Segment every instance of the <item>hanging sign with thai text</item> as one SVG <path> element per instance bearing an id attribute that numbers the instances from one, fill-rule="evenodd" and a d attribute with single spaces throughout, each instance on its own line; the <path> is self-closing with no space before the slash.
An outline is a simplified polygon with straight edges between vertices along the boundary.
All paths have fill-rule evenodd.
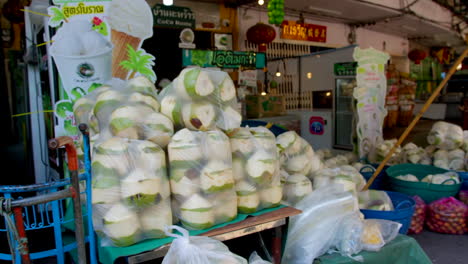
<path id="1" fill-rule="evenodd" d="M 281 32 L 280 37 L 283 39 L 287 39 L 307 41 L 320 42 L 326 42 L 327 30 L 326 26 L 311 24 L 300 24 L 293 21 L 285 21 L 281 25 Z"/>
<path id="2" fill-rule="evenodd" d="M 186 7 L 174 6 L 166 6 L 162 4 L 156 4 L 152 10 L 154 18 L 154 25 L 156 26 L 172 28 L 195 28 L 195 15 L 190 8 Z"/>

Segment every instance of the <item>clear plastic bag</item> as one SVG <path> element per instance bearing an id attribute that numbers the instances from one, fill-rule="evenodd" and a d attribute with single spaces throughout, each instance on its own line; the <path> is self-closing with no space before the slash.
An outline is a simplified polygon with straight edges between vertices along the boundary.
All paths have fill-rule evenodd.
<path id="1" fill-rule="evenodd" d="M 426 217 L 426 204 L 423 199 L 418 196 L 414 196 L 413 198 L 415 201 L 415 210 L 413 215 L 412 218 L 411 224 L 409 229 L 409 233 L 412 234 L 418 234 L 422 232 L 423 231 Z"/>
<path id="2" fill-rule="evenodd" d="M 324 169 L 314 173 L 313 184 L 314 188 L 317 189 L 322 188 L 334 183 L 343 185 L 346 191 L 350 191 L 356 194 L 365 186 L 366 182 L 364 178 L 354 167 L 349 165 L 339 166 L 341 167 Z"/>
<path id="3" fill-rule="evenodd" d="M 258 255 L 256 251 L 252 252 L 252 253 L 249 258 L 249 264 L 272 264 L 271 262 L 264 260 Z"/>
<path id="4" fill-rule="evenodd" d="M 427 219 L 426 223 L 429 229 L 436 232 L 450 234 L 464 234 L 467 230 L 466 218 L 468 209 L 467 210 L 467 206 L 453 197 L 446 198 L 442 198 L 431 203 L 428 207 L 428 212 Z"/>
<path id="5" fill-rule="evenodd" d="M 196 67 L 190 67 L 181 71 L 171 84 L 164 88 L 159 95 L 161 103 L 161 111 L 173 121 L 177 129 L 186 127 L 192 130 L 208 131 L 217 128 L 224 130 L 228 130 L 239 127 L 243 118 L 237 109 L 237 103 L 236 90 L 233 81 L 226 72 L 219 70 Z"/>
<path id="6" fill-rule="evenodd" d="M 238 209 L 240 213 L 252 213 L 262 209 L 278 206 L 281 202 L 283 195 L 283 191 L 281 181 L 276 143 L 274 134 L 268 129 L 262 126 L 249 128 L 247 127 L 236 128 L 228 133 L 232 152 L 233 171 L 236 187 Z"/>
<path id="7" fill-rule="evenodd" d="M 332 185 L 316 190 L 308 195 L 295 206 L 297 209 L 302 210 L 302 214 L 291 217 L 288 229 L 287 239 L 282 260 L 282 263 L 295 264 L 310 264 L 316 258 L 327 252 L 333 244 L 338 230 L 343 219 L 353 213 L 358 212 L 357 199 L 349 192 L 345 192 L 343 186 L 339 185 Z"/>
<path id="8" fill-rule="evenodd" d="M 442 121 L 437 121 L 433 126 L 427 137 L 427 140 L 430 145 L 433 145 L 440 149 L 447 150 L 451 150 L 462 147 L 463 143 L 464 136 L 464 132 L 460 126 Z"/>
<path id="9" fill-rule="evenodd" d="M 362 191 L 358 193 L 359 205 L 360 209 L 376 210 L 383 211 L 393 211 L 394 209 L 393 203 L 388 195 L 385 191 L 371 190 L 365 190 L 367 191 Z"/>
<path id="10" fill-rule="evenodd" d="M 403 224 L 391 221 L 382 219 L 365 219 L 364 222 L 364 228 L 362 236 L 363 250 L 372 251 L 378 251 L 386 244 L 393 240 L 397 236 L 402 225 Z"/>
<path id="11" fill-rule="evenodd" d="M 166 163 L 165 154 L 161 147 L 151 141 L 133 140 L 115 137 L 97 142 L 93 151 L 92 166 L 93 179 L 92 185 L 93 220 L 96 231 L 100 235 L 103 246 L 129 246 L 147 238 L 159 238 L 164 237 L 164 226 L 172 224 L 172 214 L 170 202 L 170 189 L 166 171 Z"/>
<path id="12" fill-rule="evenodd" d="M 151 141 L 162 147 L 166 147 L 174 131 L 173 123 L 169 118 L 159 112 L 160 108 L 154 84 L 144 77 L 140 76 L 126 82 L 114 82 L 112 86 L 108 85 L 101 86 L 75 102 L 73 107 L 76 124 L 85 123 L 88 125 L 91 138 L 97 136 L 101 138 L 109 138 L 113 136 L 132 139 L 147 140 Z"/>
<path id="13" fill-rule="evenodd" d="M 361 239 L 364 229 L 364 222 L 360 214 L 361 213 L 355 213 L 343 218 L 343 219 L 337 232 L 334 241 L 332 244 L 333 251 L 332 249 L 331 253 L 336 251 L 342 255 L 350 257 L 354 259 L 351 255 L 357 254 L 363 249 L 363 245 Z"/>
<path id="14" fill-rule="evenodd" d="M 222 131 L 191 131 L 187 129 L 182 129 L 175 134 L 168 146 L 168 153 L 170 168 L 170 184 L 172 196 L 172 204 L 174 213 L 185 227 L 189 229 L 205 229 L 217 224 L 230 221 L 237 217 L 237 198 L 233 174 L 232 159 L 229 140 Z"/>
<path id="15" fill-rule="evenodd" d="M 309 178 L 301 174 L 297 174 L 289 175 L 286 171 L 281 171 L 282 175 L 283 189 L 283 199 L 284 203 L 290 205 L 294 206 L 298 202 L 313 191 L 312 184 Z"/>
<path id="16" fill-rule="evenodd" d="M 319 155 L 315 154 L 313 149 L 308 142 L 301 137 L 294 131 L 289 131 L 279 135 L 276 140 L 277 141 L 278 151 L 280 155 L 281 168 L 290 174 L 301 174 L 311 178 L 313 177 L 313 173 L 325 167 Z M 321 155 L 326 155 L 325 151 L 323 151 Z"/>
<path id="17" fill-rule="evenodd" d="M 167 230 L 166 234 L 175 238 L 172 243 L 167 254 L 163 259 L 162 264 L 216 264 L 220 263 L 239 264 L 247 264 L 247 260 L 229 251 L 229 248 L 221 242 L 212 238 L 201 236 L 190 236 L 187 230 L 177 226 L 171 226 L 166 229 Z M 182 233 L 180 235 L 173 233 L 174 234 L 169 233 L 172 228 Z"/>

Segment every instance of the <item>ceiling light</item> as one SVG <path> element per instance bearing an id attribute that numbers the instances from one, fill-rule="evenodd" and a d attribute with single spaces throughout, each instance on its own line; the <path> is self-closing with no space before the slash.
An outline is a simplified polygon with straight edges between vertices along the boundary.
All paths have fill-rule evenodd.
<path id="1" fill-rule="evenodd" d="M 326 95 L 328 98 L 331 94 L 331 92 L 327 92 Z"/>
<path id="2" fill-rule="evenodd" d="M 457 67 L 456 69 L 459 70 L 463 69 L 462 68 L 462 64 L 460 63 Z"/>
<path id="3" fill-rule="evenodd" d="M 167 6 L 169 6 L 173 5 L 173 0 L 163 0 L 163 4 Z"/>
<path id="4" fill-rule="evenodd" d="M 312 6 L 308 6 L 308 9 L 321 12 L 326 13 L 337 15 L 339 16 L 343 14 L 342 13 L 341 11 L 328 9 Z"/>
<path id="5" fill-rule="evenodd" d="M 276 77 L 281 77 L 281 72 L 277 71 L 279 72 L 276 72 L 276 75 L 275 73 Z"/>
<path id="6" fill-rule="evenodd" d="M 258 0 L 258 4 L 261 5 L 265 4 L 264 3 L 264 0 Z"/>
<path id="7" fill-rule="evenodd" d="M 310 79 L 312 78 L 312 73 L 310 72 L 307 73 L 307 78 Z"/>
<path id="8" fill-rule="evenodd" d="M 262 91 L 264 92 L 261 92 L 261 95 L 264 96 L 266 95 L 266 92 Z"/>

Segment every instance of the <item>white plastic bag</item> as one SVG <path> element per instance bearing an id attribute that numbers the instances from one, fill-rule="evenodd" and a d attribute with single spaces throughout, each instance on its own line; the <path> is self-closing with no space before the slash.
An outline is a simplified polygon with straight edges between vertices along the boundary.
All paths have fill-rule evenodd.
<path id="1" fill-rule="evenodd" d="M 343 219 L 353 213 L 358 212 L 357 199 L 349 192 L 345 192 L 342 185 L 332 185 L 316 190 L 297 203 L 295 207 L 303 212 L 299 215 L 291 217 L 288 229 L 287 241 L 285 247 L 282 263 L 295 264 L 311 264 L 315 258 L 327 252 L 333 244 L 337 232 Z"/>
<path id="2" fill-rule="evenodd" d="M 253 251 L 249 258 L 249 264 L 272 264 L 272 263 L 262 259 L 257 253 L 255 250 L 254 253 Z"/>
<path id="3" fill-rule="evenodd" d="M 314 176 L 313 185 L 315 189 L 322 188 L 334 183 L 343 185 L 346 191 L 350 191 L 354 193 L 361 190 L 365 185 L 366 181 L 362 175 L 353 167 L 349 165 L 345 165 L 340 167 L 323 169 L 315 173 Z"/>
<path id="4" fill-rule="evenodd" d="M 364 222 L 361 217 L 360 213 L 354 213 L 343 219 L 337 232 L 335 236 L 334 242 L 332 244 L 332 251 L 329 252 L 335 252 L 335 250 L 343 256 L 347 256 L 354 259 L 351 255 L 357 254 L 363 249 L 363 245 L 361 240 L 362 234 L 364 230 Z"/>
<path id="5" fill-rule="evenodd" d="M 380 219 L 366 219 L 364 222 L 364 229 L 362 237 L 363 249 L 369 251 L 378 251 L 386 244 L 393 240 L 397 236 L 402 225 L 401 223 Z"/>
<path id="6" fill-rule="evenodd" d="M 200 131 L 191 131 L 187 129 L 182 129 L 173 136 L 168 147 L 168 152 L 170 168 L 170 184 L 172 196 L 172 204 L 174 213 L 187 229 L 205 229 L 217 224 L 233 220 L 237 215 L 237 196 L 235 190 L 235 183 L 233 175 L 232 160 L 229 140 L 223 132 L 217 130 L 204 132 Z"/>
<path id="7" fill-rule="evenodd" d="M 166 234 L 169 236 L 175 237 L 168 251 L 161 264 L 217 264 L 221 263 L 232 264 L 247 264 L 247 260 L 229 251 L 228 247 L 218 240 L 203 236 L 191 236 L 190 238 L 188 231 L 178 226 L 171 226 L 166 228 Z M 178 231 L 183 235 L 171 234 L 170 232 L 171 228 Z"/>
<path id="8" fill-rule="evenodd" d="M 237 105 L 236 89 L 232 80 L 228 74 L 224 71 L 197 67 L 190 67 L 181 71 L 177 78 L 169 85 L 164 88 L 159 95 L 161 103 L 161 112 L 170 118 L 174 123 L 175 127 L 179 129 L 185 127 L 194 130 L 206 131 L 218 128 L 224 130 L 228 130 L 241 126 L 242 117 L 236 109 Z"/>
<path id="9" fill-rule="evenodd" d="M 463 146 L 464 133 L 461 127 L 457 125 L 450 123 L 442 121 L 437 121 L 433 126 L 427 137 L 427 140 L 430 145 L 434 145 L 438 148 L 446 150 L 452 150 Z"/>

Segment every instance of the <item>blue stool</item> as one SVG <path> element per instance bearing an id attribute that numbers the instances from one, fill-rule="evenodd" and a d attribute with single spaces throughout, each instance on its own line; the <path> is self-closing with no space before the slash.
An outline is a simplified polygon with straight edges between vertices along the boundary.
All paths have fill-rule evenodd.
<path id="1" fill-rule="evenodd" d="M 73 225 L 74 220 L 73 217 L 67 217 L 67 211 L 72 210 L 72 206 L 71 198 L 68 198 L 31 206 L 23 207 L 23 219 L 26 232 L 43 232 L 53 231 L 55 248 L 29 253 L 31 260 L 41 259 L 54 256 L 59 264 L 65 264 L 65 254 L 76 249 L 77 245 L 73 235 L 68 237 L 63 231 L 65 225 Z M 85 237 L 85 241 L 89 246 L 89 252 L 90 254 L 89 263 L 93 264 L 97 263 L 96 249 L 96 240 L 92 221 L 91 178 L 91 165 L 89 151 L 89 137 L 85 132 L 83 136 L 84 144 L 85 172 L 79 176 L 80 182 L 85 184 L 86 188 L 81 194 L 85 199 L 84 204 L 82 207 L 84 226 L 87 233 Z M 68 178 L 59 181 L 23 186 L 0 186 L 0 195 L 7 199 L 12 198 L 16 200 L 41 194 L 56 192 L 65 189 L 72 181 Z M 13 261 L 11 254 L 0 253 L 0 260 Z M 0 225 L 0 233 L 7 235 L 7 229 L 5 225 L 6 218 Z M 15 244 L 15 263 L 21 263 L 20 255 Z M 15 241 L 11 235 L 11 241 Z"/>

